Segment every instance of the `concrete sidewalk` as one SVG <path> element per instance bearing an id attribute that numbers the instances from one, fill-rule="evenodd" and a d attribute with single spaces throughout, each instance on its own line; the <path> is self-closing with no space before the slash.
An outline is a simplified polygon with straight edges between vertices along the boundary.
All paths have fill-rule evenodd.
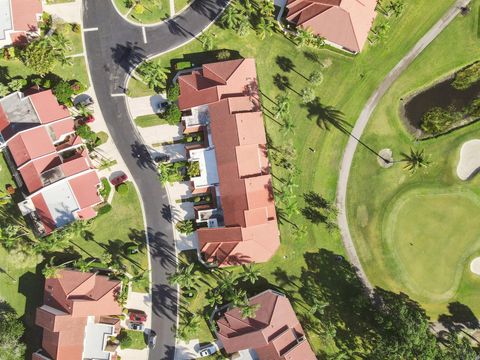
<path id="1" fill-rule="evenodd" d="M 82 0 L 74 0 L 76 1 L 66 3 L 52 4 L 48 4 L 43 1 L 43 10 L 48 13 L 52 15 L 60 18 L 69 23 L 75 23 L 82 24 L 82 17 L 83 13 L 82 8 Z"/>

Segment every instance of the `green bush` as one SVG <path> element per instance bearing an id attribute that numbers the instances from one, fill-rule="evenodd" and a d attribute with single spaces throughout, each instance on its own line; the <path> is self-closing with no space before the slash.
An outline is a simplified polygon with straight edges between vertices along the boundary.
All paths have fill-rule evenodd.
<path id="1" fill-rule="evenodd" d="M 181 112 L 177 105 L 177 104 L 172 103 L 170 107 L 165 111 L 164 117 L 168 124 L 172 125 L 176 125 L 180 122 L 181 118 Z"/>
<path id="2" fill-rule="evenodd" d="M 467 89 L 475 83 L 480 80 L 480 61 L 479 61 L 457 72 L 455 75 L 454 81 L 452 82 L 452 86 L 457 89 L 462 90 Z"/>
<path id="3" fill-rule="evenodd" d="M 112 210 L 112 206 L 108 203 L 104 205 L 97 210 L 97 215 L 102 215 L 106 214 Z"/>
<path id="4" fill-rule="evenodd" d="M 169 87 L 167 90 L 167 99 L 173 102 L 177 101 L 180 91 L 179 87 L 178 82 Z M 178 64 L 177 65 L 178 67 Z"/>
<path id="5" fill-rule="evenodd" d="M 185 220 L 177 222 L 176 227 L 176 228 L 180 233 L 188 235 L 194 232 L 195 230 L 194 222 L 191 220 Z"/>
<path id="6" fill-rule="evenodd" d="M 193 141 L 193 137 L 191 136 L 187 136 L 186 138 L 186 142 L 189 143 L 191 143 Z"/>
<path id="7" fill-rule="evenodd" d="M 128 185 L 125 183 L 121 183 L 123 184 L 119 184 L 116 188 L 117 193 L 121 194 L 122 195 L 128 193 Z"/>
<path id="8" fill-rule="evenodd" d="M 126 349 L 131 347 L 133 343 L 133 340 L 130 335 L 127 331 L 122 330 L 118 337 L 119 342 L 120 340 L 120 345 L 122 349 Z"/>
<path id="9" fill-rule="evenodd" d="M 72 23 L 70 24 L 71 28 L 71 31 L 75 33 L 80 33 L 81 28 L 79 24 L 77 23 Z"/>
<path id="10" fill-rule="evenodd" d="M 187 166 L 187 173 L 189 177 L 195 177 L 200 176 L 200 169 L 199 162 L 197 161 L 192 161 L 194 162 L 189 162 Z"/>
<path id="11" fill-rule="evenodd" d="M 200 142 L 202 139 L 203 138 L 199 135 L 198 134 L 195 138 L 196 143 L 197 142 Z"/>
<path id="12" fill-rule="evenodd" d="M 76 133 L 83 139 L 89 142 L 94 143 L 96 142 L 97 137 L 96 133 L 86 124 L 82 125 L 81 125 L 76 128 Z"/>
<path id="13" fill-rule="evenodd" d="M 72 106 L 72 102 L 71 97 L 72 97 L 74 93 L 74 89 L 72 87 L 68 82 L 64 81 L 61 81 L 54 87 L 53 92 L 57 99 L 60 104 L 64 104 L 68 106 Z"/>
<path id="14" fill-rule="evenodd" d="M 109 195 L 111 190 L 111 186 L 110 183 L 107 178 L 103 177 L 101 180 L 102 185 L 102 189 L 100 190 L 100 194 L 105 200 L 107 199 Z"/>
<path id="15" fill-rule="evenodd" d="M 84 92 L 86 89 L 85 85 L 78 81 L 74 81 L 71 85 L 72 90 L 74 95 Z"/>
<path id="16" fill-rule="evenodd" d="M 201 201 L 201 197 L 200 196 L 196 196 L 195 198 L 194 196 L 194 201 L 195 203 L 199 203 Z"/>

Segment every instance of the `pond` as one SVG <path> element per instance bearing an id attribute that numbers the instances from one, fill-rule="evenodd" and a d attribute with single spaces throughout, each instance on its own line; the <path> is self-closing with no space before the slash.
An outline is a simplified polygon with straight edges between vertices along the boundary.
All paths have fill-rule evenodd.
<path id="1" fill-rule="evenodd" d="M 420 129 L 422 121 L 423 115 L 434 107 L 440 107 L 445 109 L 452 105 L 459 110 L 464 108 L 469 105 L 472 101 L 480 96 L 480 80 L 465 90 L 459 90 L 454 88 L 451 84 L 453 80 L 453 76 L 433 86 L 428 89 L 413 96 L 404 106 L 404 113 L 408 123 L 416 129 Z"/>

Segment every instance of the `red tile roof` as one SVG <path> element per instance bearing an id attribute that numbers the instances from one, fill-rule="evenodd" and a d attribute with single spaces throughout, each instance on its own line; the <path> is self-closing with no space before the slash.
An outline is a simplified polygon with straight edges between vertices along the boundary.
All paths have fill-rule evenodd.
<path id="1" fill-rule="evenodd" d="M 44 306 L 38 308 L 36 315 L 36 324 L 43 328 L 43 334 L 42 347 L 54 360 L 81 360 L 83 351 L 84 333 L 88 315 L 98 318 L 121 314 L 121 308 L 114 298 L 120 289 L 120 281 L 112 280 L 105 276 L 65 269 L 60 271 L 57 278 L 46 279 L 44 291 Z"/>
<path id="2" fill-rule="evenodd" d="M 41 0 L 10 0 L 12 12 L 12 16 L 13 28 L 16 31 L 35 32 L 38 28 L 38 23 L 36 15 L 41 14 L 43 10 Z"/>
<path id="3" fill-rule="evenodd" d="M 334 43 L 354 52 L 360 52 L 364 45 L 376 14 L 375 9 L 377 0 L 288 0 L 287 5 L 288 13 L 287 20 L 307 29 L 311 29 L 314 33 Z"/>
<path id="4" fill-rule="evenodd" d="M 255 349 L 260 360 L 315 360 L 316 357 L 306 339 L 302 328 L 288 299 L 284 295 L 268 290 L 249 299 L 249 304 L 259 306 L 253 318 L 243 318 L 240 309 L 235 308 L 226 312 L 217 322 L 218 329 L 217 336 L 222 342 L 227 353 L 232 353 L 247 349 Z"/>
<path id="5" fill-rule="evenodd" d="M 215 261 L 221 266 L 234 265 L 251 262 L 264 262 L 271 258 L 280 245 L 271 180 L 270 169 L 266 149 L 266 137 L 262 114 L 260 110 L 256 81 L 255 63 L 253 59 L 242 59 L 203 65 L 202 70 L 190 75 L 179 76 L 181 107 L 189 106 L 208 105 L 212 143 L 215 148 L 221 203 L 225 228 L 202 228 L 197 231 L 200 249 L 207 261 Z M 215 98 L 220 100 L 212 102 L 210 97 L 205 95 L 205 89 L 197 84 L 209 84 L 210 89 L 215 89 Z M 196 85 L 192 86 L 193 79 Z"/>
<path id="6" fill-rule="evenodd" d="M 49 123 L 61 119 L 66 118 L 71 116 L 68 110 L 64 105 L 60 105 L 51 90 L 40 91 L 29 96 L 36 111 L 42 124 Z"/>
<path id="7" fill-rule="evenodd" d="M 47 131 L 44 127 L 38 126 L 25 131 L 18 134 L 9 140 L 7 144 L 17 166 L 20 166 L 30 160 L 55 152 L 55 148 L 52 142 L 52 140 Z"/>
<path id="8" fill-rule="evenodd" d="M 81 209 L 95 205 L 101 202 L 102 200 L 99 195 L 97 188 L 100 183 L 100 180 L 96 171 L 92 170 L 79 176 L 74 177 L 68 181 Z"/>
<path id="9" fill-rule="evenodd" d="M 36 209 L 36 213 L 40 219 L 44 227 L 47 234 L 51 233 L 56 227 L 56 223 L 52 216 L 45 200 L 41 192 L 31 197 L 31 200 Z"/>
<path id="10" fill-rule="evenodd" d="M 38 190 L 44 186 L 43 182 L 41 178 L 41 174 L 46 171 L 60 165 L 61 164 L 61 160 L 57 153 L 52 153 L 45 156 L 31 161 L 27 163 L 18 169 L 26 186 L 30 194 Z"/>

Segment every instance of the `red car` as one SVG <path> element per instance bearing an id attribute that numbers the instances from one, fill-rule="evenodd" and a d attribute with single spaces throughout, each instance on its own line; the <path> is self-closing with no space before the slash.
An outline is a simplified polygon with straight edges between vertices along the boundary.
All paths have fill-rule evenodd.
<path id="1" fill-rule="evenodd" d="M 128 177 L 126 174 L 122 174 L 110 180 L 111 184 L 115 186 L 117 186 L 127 181 Z"/>
<path id="2" fill-rule="evenodd" d="M 131 321 L 138 322 L 142 323 L 146 321 L 147 317 L 146 313 L 140 310 L 129 310 L 128 314 L 130 322 Z"/>

